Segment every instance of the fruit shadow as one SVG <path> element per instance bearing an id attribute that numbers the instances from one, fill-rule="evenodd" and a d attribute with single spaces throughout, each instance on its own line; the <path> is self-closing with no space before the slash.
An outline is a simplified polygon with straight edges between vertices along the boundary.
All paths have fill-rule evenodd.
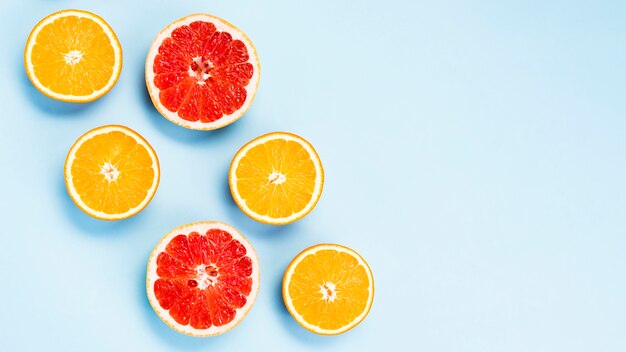
<path id="1" fill-rule="evenodd" d="M 146 293 L 146 264 L 151 253 L 146 253 L 144 259 L 139 266 L 138 275 L 138 281 L 137 297 L 139 300 L 142 313 L 145 317 L 150 331 L 162 341 L 176 350 L 192 350 L 196 351 L 205 349 L 214 346 L 224 340 L 223 335 L 205 338 L 201 338 L 185 335 L 172 329 L 161 320 L 151 306 Z"/>
<path id="2" fill-rule="evenodd" d="M 20 73 L 18 80 L 21 88 L 30 103 L 34 106 L 41 112 L 48 116 L 56 117 L 58 118 L 72 116 L 77 116 L 82 112 L 87 111 L 97 105 L 101 104 L 114 89 L 106 95 L 93 102 L 85 103 L 74 103 L 59 101 L 51 98 L 45 95 L 35 88 L 26 74 L 24 67 L 23 59 L 20 57 L 18 68 L 15 71 Z"/>
<path id="3" fill-rule="evenodd" d="M 229 125 L 216 130 L 205 131 L 188 129 L 178 125 L 170 121 L 159 113 L 155 107 L 150 96 L 146 85 L 145 74 L 145 61 L 142 61 L 138 71 L 140 77 L 137 78 L 138 90 L 141 94 L 141 101 L 150 122 L 163 134 L 177 142 L 189 145 L 208 144 L 217 144 L 228 138 L 241 132 L 241 125 L 246 119 L 245 115 L 239 120 Z M 250 114 L 249 110 L 246 115 Z"/>
<path id="4" fill-rule="evenodd" d="M 63 174 L 58 178 L 57 195 L 65 214 L 72 224 L 83 233 L 87 233 L 108 238 L 115 236 L 119 236 L 127 232 L 134 227 L 140 222 L 142 214 L 148 210 L 149 206 L 145 208 L 142 212 L 128 219 L 113 221 L 100 220 L 92 217 L 83 212 L 72 200 L 67 191 Z"/>

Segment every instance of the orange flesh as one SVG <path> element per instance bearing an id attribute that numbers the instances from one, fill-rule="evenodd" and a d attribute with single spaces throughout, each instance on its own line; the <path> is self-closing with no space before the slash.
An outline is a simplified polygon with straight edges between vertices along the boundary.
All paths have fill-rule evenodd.
<path id="1" fill-rule="evenodd" d="M 370 284 L 366 269 L 350 254 L 333 250 L 321 250 L 307 256 L 296 266 L 289 283 L 288 290 L 294 307 L 303 320 L 311 324 L 326 330 L 334 330 L 342 328 L 356 319 L 366 308 L 370 292 L 369 288 Z"/>
<path id="2" fill-rule="evenodd" d="M 31 59 L 35 75 L 41 84 L 56 93 L 67 95 L 86 96 L 105 87 L 112 75 L 115 62 L 114 50 L 110 39 L 96 22 L 88 18 L 73 16 L 59 18 L 43 27 L 37 36 L 35 44 L 32 49 Z M 74 64 L 67 62 L 66 55 L 74 51 L 80 52 L 81 58 Z"/>
<path id="3" fill-rule="evenodd" d="M 255 213 L 275 218 L 283 218 L 302 211 L 311 200 L 315 186 L 316 172 L 314 164 L 308 152 L 299 143 L 282 139 L 274 139 L 252 147 L 240 161 L 236 170 L 238 194 L 245 200 L 248 207 Z"/>
<path id="4" fill-rule="evenodd" d="M 84 142 L 76 153 L 76 157 L 71 168 L 72 182 L 82 201 L 93 210 L 100 211 L 110 214 L 120 214 L 138 206 L 145 198 L 154 181 L 153 161 L 145 147 L 137 143 L 135 139 L 119 131 L 114 131 L 95 136 Z M 108 172 L 112 170 L 119 172 L 111 182 L 102 172 Z"/>

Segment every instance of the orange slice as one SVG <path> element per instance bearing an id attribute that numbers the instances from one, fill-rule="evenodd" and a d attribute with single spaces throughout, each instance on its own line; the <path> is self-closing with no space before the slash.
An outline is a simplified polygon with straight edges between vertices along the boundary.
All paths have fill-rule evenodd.
<path id="1" fill-rule="evenodd" d="M 207 14 L 193 14 L 173 22 L 160 32 L 154 40 L 146 59 L 146 82 L 149 93 L 155 107 L 164 117 L 181 126 L 192 129 L 209 130 L 220 128 L 232 123 L 244 115 L 252 103 L 258 87 L 260 75 L 260 66 L 256 51 L 251 40 L 239 29 L 223 19 Z"/>
<path id="2" fill-rule="evenodd" d="M 260 222 L 277 225 L 291 223 L 307 215 L 317 203 L 321 195 L 324 178 L 322 165 L 319 157 L 311 144 L 299 136 L 284 132 L 275 132 L 258 137 L 246 144 L 236 153 L 231 164 L 229 172 L 229 182 L 232 195 L 236 203 L 245 214 Z"/>
<path id="3" fill-rule="evenodd" d="M 374 294 L 373 276 L 369 267 L 363 258 L 353 250 L 337 244 L 321 244 L 309 248 L 297 255 L 292 261 L 284 274 L 282 291 L 285 304 L 288 310 L 296 321 L 305 328 L 315 333 L 325 335 L 335 335 L 343 333 L 358 325 L 367 315 L 372 305 Z"/>
<path id="4" fill-rule="evenodd" d="M 127 218 L 136 214 L 146 207 L 154 195 L 159 184 L 160 172 L 159 163 L 155 152 L 148 142 L 137 133 L 127 127 L 115 125 L 109 125 L 96 128 L 86 133 L 77 140 L 71 148 L 67 156 L 65 164 L 65 180 L 67 191 L 78 207 L 91 216 L 105 220 L 117 220 Z"/>
<path id="5" fill-rule="evenodd" d="M 35 87 L 44 94 L 54 99 L 69 102 L 88 102 L 99 98 L 112 89 L 119 77 L 122 66 L 122 52 L 120 44 L 115 34 L 109 25 L 100 17 L 90 12 L 79 10 L 64 10 L 52 14 L 41 20 L 33 29 L 27 41 L 24 56 L 24 62 L 27 75 Z"/>

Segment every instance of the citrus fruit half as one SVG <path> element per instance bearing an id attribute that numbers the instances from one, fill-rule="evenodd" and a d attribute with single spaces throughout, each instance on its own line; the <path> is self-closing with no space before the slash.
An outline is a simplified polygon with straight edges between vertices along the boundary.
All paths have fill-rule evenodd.
<path id="1" fill-rule="evenodd" d="M 157 314 L 165 323 L 178 332 L 199 337 L 213 336 L 224 333 L 236 326 L 246 315 L 251 308 L 258 292 L 260 279 L 258 259 L 252 246 L 237 230 L 226 224 L 218 222 L 200 222 L 183 226 L 172 231 L 161 240 L 152 253 L 148 263 L 147 274 L 147 293 L 150 303 Z"/>
<path id="2" fill-rule="evenodd" d="M 155 39 L 148 54 L 146 64 L 146 81 L 149 93 L 155 107 L 163 116 L 175 123 L 187 128 L 202 130 L 210 130 L 223 127 L 235 121 L 245 113 L 253 101 L 259 83 L 260 67 L 256 51 L 251 41 L 241 30 L 222 19 L 208 14 L 194 14 L 175 21 L 159 33 Z"/>
<path id="3" fill-rule="evenodd" d="M 300 325 L 315 333 L 325 335 L 335 335 L 343 333 L 359 324 L 367 315 L 372 305 L 374 294 L 374 286 L 372 272 L 363 258 L 353 250 L 337 244 L 321 244 L 309 248 L 303 251 L 294 258 L 284 274 L 282 291 L 285 304 L 289 312 Z"/>
<path id="4" fill-rule="evenodd" d="M 122 66 L 122 50 L 119 42 L 111 27 L 100 17 L 90 12 L 79 10 L 64 10 L 52 14 L 44 18 L 35 26 L 27 40 L 24 56 L 24 62 L 27 75 L 34 86 L 41 92 L 47 96 L 61 101 L 82 103 L 92 101 L 102 96 L 112 89 L 119 77 Z"/>
<path id="5" fill-rule="evenodd" d="M 160 173 L 159 163 L 155 152 L 148 142 L 136 132 L 124 126 L 114 125 L 109 125 L 96 128 L 82 135 L 71 148 L 67 156 L 65 164 L 65 180 L 67 191 L 78 207 L 91 216 L 105 220 L 117 220 L 126 218 L 136 214 L 146 207 L 156 192 L 159 183 Z"/>
<path id="6" fill-rule="evenodd" d="M 260 222 L 277 225 L 291 223 L 307 215 L 314 207 L 320 198 L 323 186 L 324 176 L 321 161 L 312 145 L 301 137 L 290 133 L 282 132 L 275 132 L 258 137 L 246 144 L 237 152 L 232 161 L 229 172 L 229 182 L 232 195 L 236 203 L 245 214 Z"/>

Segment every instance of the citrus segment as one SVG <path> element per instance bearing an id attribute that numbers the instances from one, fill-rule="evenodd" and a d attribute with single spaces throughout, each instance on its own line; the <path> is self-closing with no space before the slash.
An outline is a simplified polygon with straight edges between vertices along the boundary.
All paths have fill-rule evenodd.
<path id="1" fill-rule="evenodd" d="M 108 220 L 122 219 L 134 215 L 140 211 L 147 205 L 154 195 L 158 186 L 160 173 L 158 160 L 155 152 L 145 139 L 135 132 L 124 126 L 110 125 L 91 130 L 78 139 L 69 151 L 65 165 L 65 181 L 68 192 L 75 203 L 88 214 L 97 218 Z"/>
<path id="2" fill-rule="evenodd" d="M 162 239 L 155 249 L 148 263 L 147 282 L 147 291 L 151 305 L 164 322 L 177 331 L 194 336 L 209 336 L 224 333 L 239 323 L 250 309 L 257 295 L 259 284 L 259 270 L 257 257 L 250 243 L 231 226 L 216 222 L 203 222 L 184 226 L 171 232 Z"/>
<path id="3" fill-rule="evenodd" d="M 296 221 L 310 212 L 316 204 L 321 194 L 323 186 L 323 169 L 319 158 L 312 145 L 302 138 L 293 134 L 282 132 L 276 132 L 259 137 L 242 147 L 233 158 L 229 173 L 229 181 L 232 195 L 238 206 L 249 216 L 259 221 L 272 224 L 284 224 Z"/>
<path id="4" fill-rule="evenodd" d="M 94 100 L 106 94 L 115 84 L 119 76 L 122 65 L 122 52 L 120 44 L 115 34 L 109 25 L 100 17 L 92 13 L 79 10 L 64 10 L 50 15 L 40 21 L 33 29 L 27 41 L 24 57 L 27 75 L 38 90 L 49 97 L 59 100 L 71 102 L 86 102 Z"/>
<path id="5" fill-rule="evenodd" d="M 257 89 L 260 68 L 255 49 L 247 36 L 236 27 L 219 18 L 204 14 L 197 14 L 183 18 L 171 24 L 156 37 L 148 55 L 146 65 L 146 80 L 149 93 L 157 110 L 170 120 L 184 127 L 195 129 L 216 129 L 231 123 L 243 115 L 252 102 Z"/>
<path id="6" fill-rule="evenodd" d="M 372 273 L 368 265 L 359 254 L 349 248 L 333 244 L 325 244 L 311 247 L 297 255 L 286 270 L 283 281 L 283 299 L 290 313 L 300 325 L 313 332 L 325 335 L 333 335 L 342 333 L 352 328 L 361 322 L 368 313 L 373 301 L 374 289 Z"/>

